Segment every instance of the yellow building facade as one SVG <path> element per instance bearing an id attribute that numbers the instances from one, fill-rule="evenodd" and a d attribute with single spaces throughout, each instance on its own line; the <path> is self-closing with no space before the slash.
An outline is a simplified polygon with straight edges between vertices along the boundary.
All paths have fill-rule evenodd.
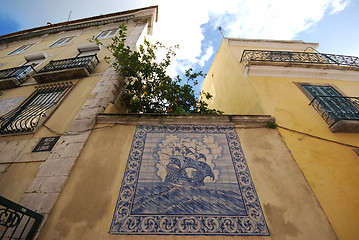
<path id="1" fill-rule="evenodd" d="M 67 178 L 86 142 L 94 125 L 96 113 L 103 113 L 105 108 L 115 101 L 123 81 L 103 58 L 111 55 L 107 49 L 88 40 L 95 37 L 108 45 L 117 34 L 119 25 L 123 23 L 127 26 L 127 45 L 132 49 L 136 49 L 136 45 L 143 41 L 143 37 L 152 33 L 153 24 L 157 19 L 157 6 L 145 8 L 98 16 L 35 28 L 0 36 L 0 154 L 0 195 L 5 198 L 40 214 L 46 219 L 61 191 Z M 1 217 L 1 225 L 10 229 L 1 237 L 10 237 L 20 215 L 10 214 L 2 208 Z M 13 238 L 18 238 L 18 232 L 14 232 Z"/>
<path id="2" fill-rule="evenodd" d="M 247 114 L 251 115 L 266 114 L 272 115 L 276 120 L 278 130 L 313 191 L 336 233 L 338 239 L 356 239 L 359 234 L 359 202 L 357 201 L 359 192 L 358 161 L 359 135 L 358 131 L 359 115 L 358 99 L 359 93 L 359 63 L 357 57 L 351 57 L 320 53 L 316 51 L 318 44 L 299 41 L 284 41 L 224 38 L 205 80 L 202 90 L 210 92 L 213 96 L 210 107 L 221 109 L 226 114 Z"/>
<path id="3" fill-rule="evenodd" d="M 121 107 L 121 95 L 124 79 L 102 59 L 111 55 L 107 49 L 89 42 L 94 35 L 106 45 L 110 43 L 120 24 L 125 23 L 128 29 L 126 45 L 133 50 L 152 29 L 157 20 L 158 8 L 154 6 L 45 26 L 6 35 L 0 37 L 0 224 L 0 238 L 18 239 L 20 234 L 40 239 L 259 239 L 273 240 L 292 239 L 336 239 L 341 233 L 335 223 L 344 223 L 346 229 L 352 235 L 355 218 L 349 222 L 331 220 L 338 210 L 342 213 L 355 215 L 355 201 L 350 199 L 349 191 L 355 188 L 355 177 L 340 175 L 347 170 L 356 171 L 354 163 L 356 155 L 352 150 L 358 139 L 348 133 L 332 133 L 321 121 L 314 109 L 305 102 L 306 96 L 302 91 L 295 93 L 302 80 L 316 83 L 320 81 L 303 77 L 292 86 L 287 84 L 288 77 L 264 76 L 262 66 L 255 66 L 251 59 L 244 65 L 237 60 L 241 57 L 240 49 L 258 45 L 257 41 L 226 40 L 222 45 L 203 86 L 214 95 L 212 106 L 224 111 L 225 115 L 186 115 L 126 114 Z M 300 42 L 286 42 L 285 49 L 293 50 L 317 46 Z M 355 90 L 346 82 L 334 79 L 337 88 L 349 95 Z M 332 207 L 332 201 L 337 201 L 336 192 L 340 185 L 343 192 L 340 199 L 346 206 Z M 271 42 L 262 49 L 281 49 L 283 42 Z M 351 122 L 336 126 L 336 130 L 348 130 Z M 322 150 L 328 147 L 321 142 L 332 144 L 325 160 Z M 297 111 L 291 112 L 286 107 L 298 104 Z M 302 121 L 297 120 L 298 114 L 307 112 Z M 356 71 L 349 67 L 348 79 Z M 274 121 L 281 128 L 271 130 Z M 343 159 L 340 166 L 336 158 L 339 154 Z M 291 99 L 284 102 L 279 93 Z M 351 184 L 339 185 L 351 179 Z M 298 161 L 298 156 L 302 156 L 303 162 Z M 330 194 L 330 201 L 323 201 Z M 277 112 L 286 113 L 281 117 Z"/>

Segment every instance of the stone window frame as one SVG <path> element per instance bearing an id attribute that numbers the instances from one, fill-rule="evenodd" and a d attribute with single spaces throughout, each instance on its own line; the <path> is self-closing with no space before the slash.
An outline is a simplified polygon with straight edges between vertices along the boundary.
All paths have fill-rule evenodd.
<path id="1" fill-rule="evenodd" d="M 51 56 L 46 53 L 47 52 L 39 52 L 35 53 L 29 54 L 23 57 L 25 58 L 25 63 L 24 63 L 20 66 L 31 65 L 35 68 L 45 61 Z"/>
<path id="2" fill-rule="evenodd" d="M 78 46 L 77 48 L 78 52 L 75 56 L 76 57 L 80 57 L 92 55 L 98 55 L 100 52 L 102 48 L 96 44 L 92 43 L 94 44 L 83 44 Z"/>

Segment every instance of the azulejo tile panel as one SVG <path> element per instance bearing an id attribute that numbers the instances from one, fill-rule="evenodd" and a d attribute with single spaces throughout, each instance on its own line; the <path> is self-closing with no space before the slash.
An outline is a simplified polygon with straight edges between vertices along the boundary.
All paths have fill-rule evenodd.
<path id="1" fill-rule="evenodd" d="M 233 126 L 187 125 L 139 125 L 136 129 L 110 229 L 110 234 L 157 234 L 180 235 L 233 235 L 237 236 L 246 235 L 269 235 L 269 232 L 236 131 Z"/>

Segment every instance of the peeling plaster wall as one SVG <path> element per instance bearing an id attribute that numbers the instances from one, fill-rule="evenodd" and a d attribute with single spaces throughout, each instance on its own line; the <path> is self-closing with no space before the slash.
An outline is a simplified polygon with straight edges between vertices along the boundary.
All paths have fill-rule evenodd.
<path id="1" fill-rule="evenodd" d="M 101 58 L 110 53 L 104 48 L 99 52 L 100 63 L 89 77 L 73 80 L 74 86 L 55 111 L 35 132 L 25 135 L 1 136 L 0 141 L 0 194 L 5 197 L 34 211 L 44 215 L 44 223 L 63 187 L 94 126 L 96 114 L 103 113 L 106 107 L 116 99 L 123 78 Z M 34 46 L 35 51 L 43 49 L 56 39 L 73 34 L 77 36 L 68 46 L 45 50 L 57 59 L 73 57 L 78 53 L 76 48 L 79 44 L 88 43 L 88 38 L 98 34 L 102 30 L 118 27 L 118 22 L 114 24 L 62 33 L 30 40 L 40 42 Z M 134 49 L 147 26 L 147 21 L 138 20 L 126 22 L 128 27 L 126 44 Z M 27 85 L 12 89 L 2 90 L 1 100 L 29 96 L 34 90 L 36 83 L 32 77 L 25 81 Z M 52 137 L 61 136 L 52 150 L 47 152 L 31 152 L 42 137 Z M 18 64 L 24 57 L 24 53 L 9 59 L 13 62 L 0 66 L 5 68 L 13 64 Z M 4 47 L 0 54 L 7 54 L 8 49 Z M 112 39 L 103 39 L 103 43 L 109 43 Z M 14 43 L 8 44 L 15 48 Z M 15 43 L 21 46 L 22 43 Z M 147 14 L 144 19 L 148 18 Z"/>
<path id="2" fill-rule="evenodd" d="M 203 238 L 203 236 L 147 235 L 112 235 L 108 233 L 113 215 L 129 153 L 133 136 L 136 126 L 130 124 L 115 124 L 110 123 L 94 125 L 97 129 L 92 132 L 73 170 L 38 239 L 190 239 Z M 264 128 L 237 128 L 238 134 L 267 223 L 271 236 L 251 236 L 250 239 L 336 239 L 335 234 L 309 186 L 277 130 L 271 130 Z M 248 237 L 235 236 L 206 236 L 205 239 L 247 239 Z"/>

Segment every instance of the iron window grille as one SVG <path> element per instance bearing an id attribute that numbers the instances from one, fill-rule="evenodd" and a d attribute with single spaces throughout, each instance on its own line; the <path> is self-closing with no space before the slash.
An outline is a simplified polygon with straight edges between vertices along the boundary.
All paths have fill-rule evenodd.
<path id="1" fill-rule="evenodd" d="M 0 72 L 0 79 L 15 78 L 21 83 L 25 81 L 29 76 L 30 72 L 32 71 L 36 72 L 33 65 L 24 65 L 24 66 L 13 68 L 2 70 Z"/>
<path id="2" fill-rule="evenodd" d="M 84 57 L 78 57 L 66 59 L 50 61 L 46 66 L 39 71 L 37 72 L 40 73 L 54 71 L 73 68 L 84 67 L 88 70 L 90 74 L 98 64 L 99 60 L 96 54 L 92 54 L 94 55 L 82 56 Z"/>
<path id="3" fill-rule="evenodd" d="M 241 61 L 245 67 L 249 65 L 250 61 L 269 62 L 277 62 L 300 63 L 325 64 L 329 64 L 343 66 L 359 67 L 359 57 L 330 54 L 318 53 L 301 52 L 281 51 L 274 51 L 252 50 L 244 50 L 242 56 Z"/>
<path id="4" fill-rule="evenodd" d="M 40 226 L 43 216 L 29 209 L 24 207 L 1 196 L 0 197 L 0 239 L 23 239 L 30 240 L 34 238 L 37 230 Z"/>
<path id="5" fill-rule="evenodd" d="M 343 96 L 336 90 L 330 86 L 324 86 L 302 85 L 303 89 L 313 98 L 310 103 L 314 108 L 321 116 L 330 127 L 339 121 L 343 120 L 354 121 L 359 121 L 359 97 L 347 97 Z"/>
<path id="6" fill-rule="evenodd" d="M 72 87 L 72 82 L 66 82 L 64 83 L 60 83 L 41 85 L 36 88 L 35 92 L 30 95 L 20 106 L 0 117 L 0 133 L 5 135 L 10 134 L 26 133 L 34 131 L 37 126 L 45 120 L 48 115 L 52 112 L 57 105 L 64 97 Z"/>
<path id="7" fill-rule="evenodd" d="M 62 38 L 58 40 L 49 46 L 50 48 L 52 47 L 63 46 L 67 44 L 76 37 L 74 36 L 70 36 L 72 37 L 68 37 Z"/>
<path id="8" fill-rule="evenodd" d="M 8 55 L 13 55 L 21 53 L 28 49 L 35 44 L 27 44 L 29 45 L 24 45 L 9 53 Z"/>

